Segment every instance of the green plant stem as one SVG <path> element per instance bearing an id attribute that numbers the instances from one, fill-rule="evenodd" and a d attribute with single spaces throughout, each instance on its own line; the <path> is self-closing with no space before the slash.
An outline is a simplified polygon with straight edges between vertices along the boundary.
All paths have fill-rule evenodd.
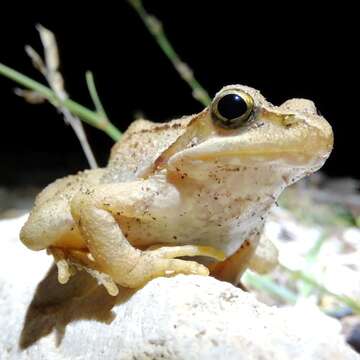
<path id="1" fill-rule="evenodd" d="M 101 115 L 96 112 L 92 111 L 72 100 L 68 99 L 60 103 L 72 113 L 89 124 L 103 131 L 116 141 L 121 137 L 121 132 L 109 121 Z M 0 64 L 0 74 L 10 79 L 27 88 L 37 92 L 45 98 L 57 108 L 60 104 L 56 95 L 52 90 L 38 82 L 1 63 Z"/>
<path id="2" fill-rule="evenodd" d="M 345 304 L 351 308 L 352 310 L 358 314 L 360 314 L 360 303 L 359 303 L 355 300 L 345 295 L 343 295 L 337 294 L 331 291 L 322 285 L 316 280 L 311 276 L 307 274 L 302 271 L 294 271 L 290 269 L 289 269 L 283 265 L 281 265 L 286 271 L 290 272 L 295 279 L 299 279 L 309 284 L 320 291 L 329 295 L 333 297 L 337 300 Z"/>
<path id="3" fill-rule="evenodd" d="M 162 23 L 155 17 L 146 12 L 141 0 L 128 0 L 131 5 L 139 15 L 143 22 L 162 50 L 169 59 L 182 78 L 186 81 L 193 91 L 193 97 L 205 106 L 210 105 L 211 99 L 207 92 L 201 84 L 195 78 L 192 71 L 188 65 L 183 62 L 172 46 L 163 29 Z"/>
<path id="4" fill-rule="evenodd" d="M 287 288 L 277 284 L 271 279 L 266 276 L 257 274 L 247 270 L 243 276 L 242 280 L 246 284 L 248 284 L 256 288 L 267 292 L 282 299 L 288 303 L 295 304 L 298 298 L 296 294 Z M 354 313 L 360 314 L 360 303 L 353 299 L 345 295 L 336 294 L 328 289 L 322 285 L 311 276 L 307 274 L 302 271 L 294 271 L 282 265 L 281 266 L 282 268 L 291 274 L 293 278 L 298 279 L 310 285 L 323 293 L 327 294 L 331 296 L 340 302 L 346 305 L 354 311 Z"/>
<path id="5" fill-rule="evenodd" d="M 328 232 L 324 230 L 323 229 L 319 237 L 313 246 L 305 257 L 306 263 L 304 266 L 303 271 L 310 272 L 312 267 L 316 264 L 316 261 L 323 245 L 328 236 Z M 310 296 L 311 293 L 313 289 L 313 285 L 309 282 L 303 281 L 300 285 L 300 290 L 301 296 L 306 297 Z"/>
<path id="6" fill-rule="evenodd" d="M 101 102 L 97 92 L 94 80 L 94 77 L 91 71 L 87 71 L 85 75 L 86 77 L 86 81 L 91 98 L 98 113 L 98 114 L 102 115 L 104 118 L 108 119 L 108 117 Z"/>
<path id="7" fill-rule="evenodd" d="M 263 275 L 259 275 L 255 273 L 250 271 L 246 271 L 243 276 L 242 280 L 246 284 L 248 284 L 260 290 L 266 291 L 272 295 L 277 297 L 283 300 L 287 303 L 294 304 L 297 302 L 297 295 L 293 292 L 287 288 L 277 284 L 271 279 L 268 277 Z"/>

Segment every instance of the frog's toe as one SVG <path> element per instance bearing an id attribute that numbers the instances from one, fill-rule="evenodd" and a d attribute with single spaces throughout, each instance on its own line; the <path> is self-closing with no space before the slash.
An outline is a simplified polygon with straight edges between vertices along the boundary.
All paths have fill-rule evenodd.
<path id="1" fill-rule="evenodd" d="M 201 264 L 194 261 L 190 261 L 177 259 L 165 259 L 163 265 L 160 269 L 163 274 L 161 275 L 170 276 L 180 274 L 188 274 L 208 276 L 209 274 L 209 269 L 205 266 Z"/>
<path id="2" fill-rule="evenodd" d="M 159 259 L 154 263 L 153 272 L 150 279 L 162 276 L 173 276 L 178 274 L 195 275 L 200 275 L 207 276 L 209 275 L 209 271 L 207 267 L 201 264 L 194 261 L 190 261 L 177 259 Z"/>
<path id="3" fill-rule="evenodd" d="M 148 248 L 147 252 L 155 256 L 169 259 L 179 257 L 187 256 L 191 257 L 196 256 L 204 256 L 213 258 L 219 261 L 223 261 L 225 259 L 225 255 L 222 251 L 209 246 L 187 245 L 181 246 L 163 246 L 159 247 L 159 246 Z"/>
<path id="4" fill-rule="evenodd" d="M 207 267 L 194 261 L 189 261 L 185 260 L 161 258 L 147 252 L 134 268 L 134 269 L 127 274 L 127 276 L 122 278 L 123 285 L 132 288 L 137 288 L 145 285 L 149 281 L 158 277 L 167 276 L 173 276 L 178 274 L 197 275 L 201 275 L 205 276 L 209 275 L 209 271 Z"/>
<path id="5" fill-rule="evenodd" d="M 66 284 L 69 280 L 72 274 L 72 272 L 66 257 L 65 253 L 60 249 L 58 249 L 53 247 L 49 249 L 48 250 L 49 254 L 53 255 L 55 264 L 56 264 L 58 271 L 58 279 L 59 283 L 64 284 Z"/>

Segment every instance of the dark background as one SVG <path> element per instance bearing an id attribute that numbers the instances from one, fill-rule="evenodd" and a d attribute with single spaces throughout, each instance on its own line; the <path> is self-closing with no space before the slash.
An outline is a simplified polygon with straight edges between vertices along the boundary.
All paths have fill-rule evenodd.
<path id="1" fill-rule="evenodd" d="M 315 8 L 313 4 L 304 2 L 269 3 L 230 1 L 172 1 L 143 1 L 147 10 L 161 19 L 169 38 L 180 55 L 193 69 L 197 78 L 212 95 L 226 84 L 241 83 L 258 88 L 273 104 L 279 104 L 289 98 L 296 97 L 311 98 L 333 127 L 335 135 L 335 150 L 323 169 L 328 175 L 360 177 L 358 142 L 358 95 L 355 78 L 358 74 L 358 42 L 355 35 L 356 10 L 345 3 L 328 3 L 321 8 Z M 153 121 L 165 121 L 175 117 L 200 111 L 202 106 L 193 99 L 187 84 L 183 82 L 130 6 L 124 0 L 112 5 L 97 3 L 93 6 L 88 3 L 79 10 L 74 9 L 75 3 L 48 3 L 47 7 L 19 4 L 3 7 L 0 22 L 0 61 L 42 82 L 40 75 L 33 68 L 23 50 L 24 44 L 30 44 L 40 51 L 41 45 L 34 25 L 40 23 L 55 32 L 60 47 L 62 64 L 61 70 L 65 78 L 65 86 L 72 99 L 92 109 L 84 77 L 86 70 L 93 70 L 99 94 L 110 118 L 117 127 L 124 131 L 138 110 Z M 15 186 L 23 184 L 43 185 L 58 177 L 87 167 L 87 163 L 72 131 L 50 105 L 30 105 L 11 93 L 16 84 L 0 76 L 1 121 L 0 134 L 0 185 Z M 86 131 L 99 163 L 105 166 L 112 141 L 107 135 L 86 125 Z"/>

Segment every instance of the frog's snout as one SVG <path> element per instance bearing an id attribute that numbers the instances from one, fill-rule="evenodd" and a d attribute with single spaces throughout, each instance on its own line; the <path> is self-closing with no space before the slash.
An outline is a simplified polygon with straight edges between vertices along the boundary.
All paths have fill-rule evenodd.
<path id="1" fill-rule="evenodd" d="M 321 167 L 330 154 L 333 147 L 333 132 L 331 127 L 327 120 L 319 114 L 313 102 L 305 99 L 290 99 L 275 110 L 264 108 L 260 116 L 262 122 L 266 124 L 267 132 L 273 135 L 267 138 L 263 145 L 264 150 L 269 154 L 278 153 L 278 156 L 286 163 L 293 166 L 318 168 Z"/>
<path id="2" fill-rule="evenodd" d="M 333 131 L 331 126 L 327 120 L 322 116 L 316 107 L 313 101 L 307 99 L 299 98 L 296 98 L 285 101 L 279 108 L 282 112 L 292 112 L 301 116 L 294 115 L 294 117 L 298 122 L 303 124 L 304 128 L 305 128 L 304 133 L 306 133 L 306 129 L 308 129 L 309 135 L 313 135 L 314 132 L 317 133 L 317 141 L 315 141 L 315 146 L 317 142 L 319 146 L 319 151 L 323 150 L 324 151 L 329 154 L 332 149 L 334 140 Z"/>

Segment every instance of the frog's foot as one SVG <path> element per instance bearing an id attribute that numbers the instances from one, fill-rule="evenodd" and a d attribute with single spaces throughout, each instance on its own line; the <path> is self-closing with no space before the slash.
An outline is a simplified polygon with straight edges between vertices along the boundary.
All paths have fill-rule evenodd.
<path id="1" fill-rule="evenodd" d="M 76 273 L 76 270 L 84 270 L 92 276 L 99 284 L 104 286 L 107 291 L 110 295 L 115 296 L 118 294 L 118 287 L 109 275 L 99 270 L 94 259 L 89 252 L 76 249 L 68 249 L 65 251 L 59 248 L 51 247 L 48 251 L 53 257 L 58 270 L 58 280 L 60 284 L 65 284 L 69 281 L 70 277 Z"/>
<path id="2" fill-rule="evenodd" d="M 183 246 L 161 246 L 163 247 L 154 246 L 145 251 L 143 251 L 136 265 L 128 275 L 132 279 L 132 283 L 142 286 L 150 280 L 160 276 L 172 276 L 178 274 L 192 274 L 208 276 L 209 275 L 209 271 L 207 267 L 195 261 L 175 259 L 177 257 L 190 256 L 188 257 L 199 256 L 205 256 L 214 258 L 218 260 L 223 260 L 225 257 L 222 251 L 207 246 L 185 245 Z"/>

